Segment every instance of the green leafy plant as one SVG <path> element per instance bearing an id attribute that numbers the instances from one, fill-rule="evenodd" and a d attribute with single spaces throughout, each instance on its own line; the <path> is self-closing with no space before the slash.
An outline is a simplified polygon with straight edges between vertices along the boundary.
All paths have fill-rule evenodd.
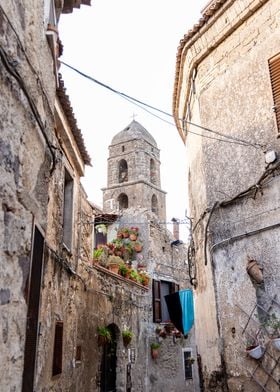
<path id="1" fill-rule="evenodd" d="M 103 345 L 112 341 L 112 337 L 111 332 L 108 327 L 104 326 L 101 326 L 97 328 L 98 338 L 98 343 L 99 345 Z"/>
<path id="2" fill-rule="evenodd" d="M 120 265 L 123 264 L 123 259 L 121 257 L 113 255 L 110 255 L 108 258 L 107 266 L 108 265 L 112 264 L 116 264 Z"/>
<path id="3" fill-rule="evenodd" d="M 277 338 L 275 337 L 280 337 L 280 319 L 275 315 L 277 314 L 273 313 L 266 322 L 265 324 L 268 328 L 271 333 L 272 337 Z"/>
<path id="4" fill-rule="evenodd" d="M 160 343 L 156 342 L 152 342 L 151 345 L 151 349 L 154 350 L 158 349 L 160 347 Z"/>
<path id="5" fill-rule="evenodd" d="M 122 331 L 122 337 L 132 338 L 134 336 L 133 332 L 127 329 L 126 329 Z"/>
<path id="6" fill-rule="evenodd" d="M 119 265 L 119 270 L 120 274 L 124 277 L 126 276 L 129 270 L 129 269 L 126 264 L 122 263 Z"/>
<path id="7" fill-rule="evenodd" d="M 101 255 L 102 255 L 104 251 L 103 248 L 97 248 L 99 249 L 95 249 L 93 252 L 93 258 L 95 259 L 99 259 Z"/>
<path id="8" fill-rule="evenodd" d="M 136 270 L 132 269 L 130 272 L 130 279 L 135 281 L 141 283 L 141 279 L 139 275 Z"/>

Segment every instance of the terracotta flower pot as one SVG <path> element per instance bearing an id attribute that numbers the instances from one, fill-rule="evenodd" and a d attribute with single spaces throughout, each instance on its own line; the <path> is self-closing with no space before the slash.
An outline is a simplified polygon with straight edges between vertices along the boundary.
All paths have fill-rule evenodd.
<path id="1" fill-rule="evenodd" d="M 108 267 L 109 270 L 114 273 L 118 274 L 119 269 L 119 265 L 117 264 L 109 264 Z"/>
<path id="2" fill-rule="evenodd" d="M 132 339 L 130 336 L 123 336 L 123 343 L 126 348 L 130 343 Z"/>
<path id="3" fill-rule="evenodd" d="M 263 355 L 265 350 L 263 349 L 265 348 L 259 345 L 257 346 L 251 346 L 246 349 L 246 351 L 250 357 L 254 358 L 255 359 L 260 359 Z"/>
<path id="4" fill-rule="evenodd" d="M 151 348 L 151 355 L 152 359 L 157 359 L 159 354 L 159 349 L 155 349 Z"/>
<path id="5" fill-rule="evenodd" d="M 135 245 L 134 246 L 134 250 L 138 253 L 142 251 L 142 245 L 138 244 L 137 244 Z"/>
<path id="6" fill-rule="evenodd" d="M 100 335 L 98 335 L 98 345 L 99 347 L 104 346 L 108 343 L 108 338 L 107 340 L 106 336 Z"/>
<path id="7" fill-rule="evenodd" d="M 132 241 L 136 241 L 137 237 L 137 235 L 133 233 L 129 235 L 130 240 Z"/>
<path id="8" fill-rule="evenodd" d="M 263 281 L 263 275 L 262 270 L 259 266 L 256 260 L 248 260 L 248 262 L 246 268 L 247 272 L 252 279 L 257 283 L 262 283 Z"/>

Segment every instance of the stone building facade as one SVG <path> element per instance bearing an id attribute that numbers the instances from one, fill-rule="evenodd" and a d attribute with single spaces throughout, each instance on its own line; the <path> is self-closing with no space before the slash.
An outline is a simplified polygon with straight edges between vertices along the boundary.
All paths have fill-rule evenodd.
<path id="1" fill-rule="evenodd" d="M 280 316 L 279 280 L 280 272 L 278 259 L 279 253 L 279 160 L 279 79 L 280 71 L 279 4 L 272 0 L 232 0 L 214 1 L 208 3 L 198 24 L 183 37 L 178 50 L 173 103 L 174 114 L 179 133 L 186 144 L 189 170 L 189 214 L 192 219 L 192 229 L 193 244 L 190 255 L 194 275 L 196 312 L 196 335 L 198 351 L 201 356 L 205 390 L 256 391 L 260 390 L 278 391 L 280 370 L 277 360 L 279 354 L 268 339 L 271 332 L 267 326 L 273 314 Z M 245 352 L 246 340 L 254 339 L 265 347 L 265 353 L 258 363 Z M 245 270 L 249 259 L 256 260 L 262 269 L 263 281 L 255 282 Z"/>
<path id="2" fill-rule="evenodd" d="M 0 178 L 0 235 L 1 239 L 0 254 L 1 261 L 0 274 L 0 322 L 2 331 L 0 341 L 0 390 L 19 391 L 76 390 L 73 383 L 79 383 L 79 379 L 72 369 L 73 356 L 76 349 L 76 338 L 80 334 L 77 324 L 80 306 L 79 293 L 84 293 L 84 283 L 79 273 L 84 255 L 91 253 L 91 227 L 87 222 L 92 220 L 93 212 L 80 183 L 80 178 L 84 173 L 84 167 L 90 160 L 62 82 L 57 73 L 57 57 L 61 52 L 62 46 L 58 39 L 57 24 L 61 12 L 73 12 L 73 1 L 17 2 L 0 1 L 0 60 L 1 64 L 0 79 L 1 86 L 0 109 Z M 75 1 L 75 7 L 88 3 L 89 0 Z"/>
<path id="3" fill-rule="evenodd" d="M 144 244 L 140 257 L 150 277 L 150 285 L 142 295 L 138 295 L 139 307 L 128 312 L 137 312 L 137 319 L 130 317 L 125 323 L 133 330 L 135 337 L 132 346 L 136 354 L 136 360 L 131 364 L 127 355 L 124 361 L 117 361 L 117 385 L 122 391 L 124 386 L 128 389 L 128 383 L 123 384 L 120 380 L 125 380 L 125 370 L 129 366 L 132 391 L 174 391 L 199 390 L 199 381 L 197 361 L 188 367 L 186 358 L 191 357 L 197 359 L 195 341 L 194 329 L 185 337 L 176 338 L 172 335 L 168 335 L 164 340 L 155 330 L 164 330 L 166 324 L 170 321 L 164 297 L 172 292 L 185 289 L 190 287 L 187 262 L 187 249 L 185 245 L 171 234 L 165 227 L 165 194 L 160 187 L 160 158 L 158 149 L 155 141 L 145 128 L 135 120 L 130 125 L 114 137 L 109 149 L 108 172 L 108 186 L 104 191 L 104 213 L 103 217 L 105 224 L 110 214 L 114 214 L 114 222 L 108 222 L 107 240 L 111 241 L 120 227 L 138 227 L 140 241 Z M 160 341 L 160 354 L 157 360 L 151 358 L 151 343 Z M 129 203 L 120 205 L 119 194 L 126 194 Z M 154 210 L 151 196 L 156 194 L 159 208 Z M 137 254 L 131 264 L 136 268 L 139 263 Z M 107 325 L 113 322 L 115 316 L 111 315 L 111 319 L 107 316 Z M 160 313 L 156 312 L 155 307 L 159 307 Z M 118 329 L 122 330 L 121 325 L 117 323 Z M 126 164 L 122 165 L 125 160 Z"/>

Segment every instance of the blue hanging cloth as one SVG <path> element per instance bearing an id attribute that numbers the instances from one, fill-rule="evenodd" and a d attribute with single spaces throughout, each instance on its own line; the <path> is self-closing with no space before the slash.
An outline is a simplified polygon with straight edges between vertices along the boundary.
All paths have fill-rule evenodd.
<path id="1" fill-rule="evenodd" d="M 194 322 L 194 313 L 193 292 L 189 288 L 185 290 L 181 290 L 175 293 L 168 295 L 164 297 L 166 301 L 170 318 L 170 319 L 177 329 L 185 335 L 187 335 L 192 327 Z"/>
<path id="2" fill-rule="evenodd" d="M 188 289 L 184 290 L 179 291 L 179 294 L 182 311 L 182 315 L 183 333 L 184 335 L 188 334 L 188 333 L 192 327 L 194 322 L 194 311 L 193 294 L 192 290 Z"/>

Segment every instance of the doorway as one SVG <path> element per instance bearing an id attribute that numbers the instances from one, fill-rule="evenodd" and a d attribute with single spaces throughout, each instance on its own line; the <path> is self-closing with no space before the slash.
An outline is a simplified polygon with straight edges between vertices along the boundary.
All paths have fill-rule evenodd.
<path id="1" fill-rule="evenodd" d="M 110 343 L 106 343 L 103 348 L 103 353 L 101 367 L 101 392 L 116 392 L 116 377 L 117 355 L 117 339 L 118 329 L 116 325 L 112 324 L 108 326 L 109 331 L 110 329 L 112 339 Z"/>

